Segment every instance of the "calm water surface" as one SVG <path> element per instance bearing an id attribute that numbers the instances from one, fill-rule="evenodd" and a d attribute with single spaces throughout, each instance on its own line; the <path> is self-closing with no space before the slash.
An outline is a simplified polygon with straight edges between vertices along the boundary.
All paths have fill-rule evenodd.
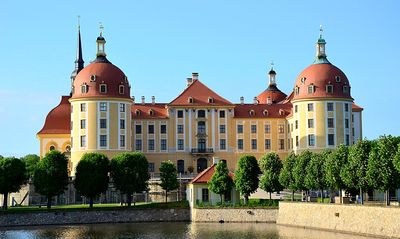
<path id="1" fill-rule="evenodd" d="M 254 224 L 250 223 L 227 223 L 223 224 L 213 223 L 128 223 L 126 224 L 110 224 L 88 225 L 60 226 L 37 227 L 15 228 L 0 228 L 0 239 L 129 239 L 133 238 L 142 239 L 154 239 L 158 238 L 162 239 L 173 238 L 202 238 L 206 239 L 211 238 L 226 239 L 242 238 L 279 239 L 292 239 L 303 238 L 318 239 L 322 238 L 327 239 L 367 239 L 368 237 L 321 231 L 279 226 L 272 224 L 258 223 Z"/>

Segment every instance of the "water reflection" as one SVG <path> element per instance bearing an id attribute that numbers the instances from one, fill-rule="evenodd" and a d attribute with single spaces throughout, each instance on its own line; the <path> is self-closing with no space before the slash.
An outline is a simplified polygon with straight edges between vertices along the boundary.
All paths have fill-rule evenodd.
<path id="1" fill-rule="evenodd" d="M 245 239 L 249 238 L 278 239 L 298 239 L 302 238 L 317 239 L 321 238 L 328 239 L 367 239 L 368 237 L 359 236 L 330 232 L 281 226 L 273 224 L 257 223 L 227 223 L 223 224 L 213 223 L 133 223 L 131 224 L 110 224 L 88 225 L 33 227 L 0 229 L 0 239 L 115 239 L 149 239 L 158 238 L 162 239 L 177 238 L 200 239 L 204 238 L 227 239 L 241 238 Z"/>

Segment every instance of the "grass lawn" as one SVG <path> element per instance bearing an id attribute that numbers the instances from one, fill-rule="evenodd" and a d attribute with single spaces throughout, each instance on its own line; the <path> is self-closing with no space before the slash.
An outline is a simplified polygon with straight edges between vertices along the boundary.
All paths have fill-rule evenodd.
<path id="1" fill-rule="evenodd" d="M 235 204 L 227 203 L 217 203 L 216 205 L 212 205 L 208 203 L 200 202 L 194 207 L 199 208 L 260 208 L 271 209 L 275 209 L 279 208 L 279 200 L 275 199 L 271 200 L 265 199 L 249 199 L 249 200 L 248 204 L 244 204 L 243 200 L 242 199 L 240 203 Z"/>

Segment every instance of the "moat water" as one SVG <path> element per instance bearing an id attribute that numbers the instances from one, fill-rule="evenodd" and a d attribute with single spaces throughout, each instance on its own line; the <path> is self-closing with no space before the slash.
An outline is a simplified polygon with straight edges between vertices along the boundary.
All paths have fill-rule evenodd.
<path id="1" fill-rule="evenodd" d="M 161 239 L 178 238 L 209 239 L 213 238 L 217 239 L 236 239 L 234 238 L 249 239 L 301 239 L 305 238 L 312 239 L 366 239 L 370 237 L 307 229 L 279 226 L 275 224 L 257 223 L 226 223 L 222 224 L 216 223 L 126 223 L 122 224 L 77 225 L 67 226 L 26 227 L 24 228 L 0 228 L 0 239 L 129 239 L 133 238 L 138 239 Z"/>

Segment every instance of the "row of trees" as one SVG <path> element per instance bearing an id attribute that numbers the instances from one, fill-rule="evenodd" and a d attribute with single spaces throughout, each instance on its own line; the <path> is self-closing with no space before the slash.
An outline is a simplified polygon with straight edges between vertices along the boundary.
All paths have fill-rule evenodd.
<path id="1" fill-rule="evenodd" d="M 89 206 L 93 208 L 93 202 L 96 197 L 107 190 L 111 179 L 115 188 L 127 196 L 127 205 L 131 206 L 133 193 L 148 191 L 148 181 L 150 177 L 148 170 L 148 162 L 144 154 L 136 152 L 134 153 L 122 153 L 109 160 L 106 155 L 98 153 L 85 153 L 77 165 L 74 186 L 79 193 L 89 199 Z M 25 183 L 31 178 L 36 192 L 47 197 L 47 208 L 51 208 L 52 197 L 62 194 L 66 189 L 69 182 L 68 171 L 68 159 L 64 154 L 58 151 L 49 151 L 41 161 L 37 155 L 29 155 L 21 159 L 12 157 L 8 158 L 0 157 L 0 193 L 4 195 L 3 209 L 7 209 L 7 204 L 8 194 L 12 192 L 18 192 Z M 161 174 L 161 186 L 166 192 L 166 202 L 169 191 L 177 189 L 180 185 L 177 176 L 176 166 L 170 161 L 166 161 L 161 164 L 160 170 Z"/>

